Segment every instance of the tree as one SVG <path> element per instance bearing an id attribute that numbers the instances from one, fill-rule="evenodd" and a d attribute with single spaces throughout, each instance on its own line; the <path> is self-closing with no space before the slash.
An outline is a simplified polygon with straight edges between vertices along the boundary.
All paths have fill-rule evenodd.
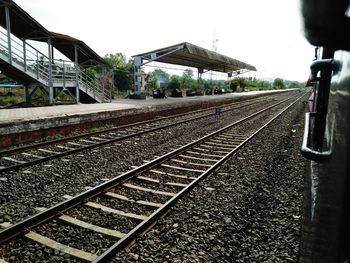
<path id="1" fill-rule="evenodd" d="M 127 60 L 126 56 L 121 53 L 118 53 L 114 54 L 107 54 L 104 58 L 107 62 L 113 69 L 114 73 L 114 85 L 120 90 L 127 90 L 131 88 L 133 81 L 133 62 L 131 59 Z"/>
<path id="2" fill-rule="evenodd" d="M 190 69 L 185 69 L 181 78 L 181 84 L 182 88 L 187 89 L 196 89 L 196 82 L 193 78 L 193 71 Z"/>
<path id="3" fill-rule="evenodd" d="M 185 69 L 183 73 L 183 77 L 188 77 L 193 78 L 194 74 L 193 75 L 193 70 L 191 69 Z"/>
<path id="4" fill-rule="evenodd" d="M 285 88 L 285 84 L 283 79 L 279 78 L 276 78 L 273 83 L 273 88 L 276 89 L 281 89 Z"/>
<path id="5" fill-rule="evenodd" d="M 212 86 L 209 80 L 206 80 L 202 79 L 203 84 L 204 83 L 203 87 L 204 85 L 204 90 L 211 90 L 212 88 Z"/>
<path id="6" fill-rule="evenodd" d="M 196 81 L 191 77 L 187 75 L 181 77 L 181 84 L 182 88 L 187 89 L 196 89 Z"/>
<path id="7" fill-rule="evenodd" d="M 171 76 L 168 87 L 171 91 L 178 90 L 180 90 L 181 85 L 180 78 L 179 76 L 174 75 L 172 76 Z"/>
<path id="8" fill-rule="evenodd" d="M 151 78 L 149 85 L 150 89 L 153 90 L 158 90 L 159 88 L 158 80 L 156 76 L 154 74 Z"/>
<path id="9" fill-rule="evenodd" d="M 132 60 L 131 59 L 127 60 L 125 55 L 121 53 L 116 53 L 114 54 L 106 54 L 104 57 L 108 64 L 113 67 L 113 69 L 128 67 L 132 64 Z"/>
<path id="10" fill-rule="evenodd" d="M 256 87 L 258 87 L 260 91 L 261 90 L 267 90 L 271 89 L 271 83 L 269 81 L 263 80 L 256 80 Z"/>
<path id="11" fill-rule="evenodd" d="M 153 69 L 152 75 L 156 76 L 159 82 L 165 83 L 169 83 L 170 77 L 170 75 L 166 72 L 163 70 L 159 69 L 155 69 L 154 71 Z"/>
<path id="12" fill-rule="evenodd" d="M 132 74 L 128 69 L 124 68 L 118 68 L 114 70 L 114 79 L 113 83 L 119 90 L 124 91 L 131 89 L 133 83 L 133 79 Z"/>
<path id="13" fill-rule="evenodd" d="M 96 78 L 97 73 L 96 69 L 92 67 L 89 67 L 82 70 L 86 75 L 87 75 L 90 80 L 95 80 Z"/>
<path id="14" fill-rule="evenodd" d="M 301 83 L 297 81 L 289 81 L 291 82 L 287 84 L 288 88 L 295 89 L 299 89 L 304 87 L 305 86 Z"/>
<path id="15" fill-rule="evenodd" d="M 237 77 L 239 78 L 235 78 L 235 79 L 237 82 L 239 86 L 242 90 L 243 91 L 244 91 L 246 86 L 247 86 L 248 82 L 246 78 L 242 77 Z"/>
<path id="16" fill-rule="evenodd" d="M 239 84 L 237 81 L 233 80 L 231 80 L 229 87 L 232 91 L 232 92 L 236 92 L 237 90 L 237 88 Z"/>

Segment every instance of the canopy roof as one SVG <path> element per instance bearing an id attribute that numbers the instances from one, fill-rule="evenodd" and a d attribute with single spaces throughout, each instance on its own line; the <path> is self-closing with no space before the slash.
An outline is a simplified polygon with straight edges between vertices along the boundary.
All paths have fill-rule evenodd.
<path id="1" fill-rule="evenodd" d="M 75 54 L 74 45 L 77 44 L 78 50 L 78 64 L 86 66 L 93 65 L 97 63 L 100 64 L 108 65 L 106 61 L 102 58 L 86 44 L 82 41 L 78 39 L 60 33 L 50 32 L 50 34 L 52 41 L 52 45 L 63 54 L 74 62 L 75 58 Z"/>
<path id="2" fill-rule="evenodd" d="M 81 40 L 62 34 L 49 31 L 45 28 L 12 0 L 0 0 L 0 25 L 6 29 L 5 5 L 9 6 L 10 12 L 10 21 L 11 33 L 17 37 L 23 40 L 27 39 L 40 41 L 44 42 L 51 38 L 53 46 L 72 61 L 75 61 L 74 45 L 77 44 L 78 48 L 78 63 L 81 65 L 92 65 L 101 64 L 108 65 L 106 61 L 102 58 L 86 44 Z"/>
<path id="3" fill-rule="evenodd" d="M 172 64 L 192 67 L 204 70 L 209 70 L 221 72 L 232 72 L 242 70 L 256 71 L 255 67 L 251 65 L 229 57 L 218 53 L 195 45 L 187 42 L 184 42 L 179 44 L 148 52 L 133 56 L 134 57 L 138 56 L 143 58 L 141 59 L 156 61 Z"/>
<path id="4" fill-rule="evenodd" d="M 16 36 L 21 39 L 36 39 L 34 40 L 43 39 L 47 39 L 48 35 L 49 35 L 49 31 L 45 28 L 19 6 L 11 0 L 0 0 L 0 25 L 6 29 L 6 26 L 5 5 L 9 6 L 10 12 L 10 16 L 11 32 Z"/>

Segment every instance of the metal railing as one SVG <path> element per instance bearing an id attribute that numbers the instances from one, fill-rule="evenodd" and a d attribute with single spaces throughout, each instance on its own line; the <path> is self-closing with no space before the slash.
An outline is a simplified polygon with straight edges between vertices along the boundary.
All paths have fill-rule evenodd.
<path id="1" fill-rule="evenodd" d="M 97 101 L 101 102 L 110 100 L 110 91 L 104 89 L 102 85 L 94 78 L 85 73 L 84 70 L 76 66 L 74 62 L 57 59 L 51 60 L 44 54 L 28 43 L 19 39 L 11 34 L 10 39 L 11 43 L 8 43 L 7 31 L 2 27 L 0 27 L 0 59 L 4 60 L 42 84 L 49 87 L 50 76 L 50 72 L 49 68 L 51 63 L 51 79 L 54 87 L 60 86 L 64 88 L 71 87 L 77 87 L 93 98 Z"/>

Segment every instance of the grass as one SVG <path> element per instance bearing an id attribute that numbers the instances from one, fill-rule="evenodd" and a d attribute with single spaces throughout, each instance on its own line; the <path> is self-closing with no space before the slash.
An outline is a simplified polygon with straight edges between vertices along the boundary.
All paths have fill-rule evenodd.
<path id="1" fill-rule="evenodd" d="M 23 89 L 10 89 L 12 90 L 7 89 L 3 89 L 1 90 L 0 91 L 0 106 L 9 106 L 20 103 L 24 101 L 24 93 Z"/>
<path id="2" fill-rule="evenodd" d="M 23 101 L 23 98 L 20 98 L 16 96 L 0 96 L 0 106 L 8 106 L 12 105 L 17 104 Z"/>

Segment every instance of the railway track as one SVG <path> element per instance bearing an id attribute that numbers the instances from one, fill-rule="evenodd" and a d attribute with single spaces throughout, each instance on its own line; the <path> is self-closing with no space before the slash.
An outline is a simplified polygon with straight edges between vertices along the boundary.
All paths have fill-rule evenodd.
<path id="1" fill-rule="evenodd" d="M 39 213 L 14 225 L 2 222 L 1 227 L 5 228 L 0 234 L 0 257 L 6 257 L 6 244 L 9 250 L 20 238 L 24 242 L 35 242 L 69 255 L 80 260 L 96 262 L 105 262 L 134 241 L 141 234 L 149 229 L 174 205 L 176 201 L 189 191 L 210 174 L 220 168 L 222 164 L 260 131 L 267 126 L 302 97 L 288 103 L 291 98 L 279 102 L 173 151 L 155 159 L 100 185 L 90 189 L 74 197 L 66 196 L 67 200 L 47 209 L 38 207 Z M 81 240 L 88 239 L 86 233 L 98 235 L 109 248 L 101 248 L 105 252 L 91 251 L 84 251 L 84 245 L 76 248 L 54 240 L 55 234 L 51 233 L 46 236 L 47 230 L 51 225 L 59 229 L 63 228 L 56 225 L 68 225 L 75 228 L 84 229 L 83 236 L 77 238 Z M 267 121 L 268 111 L 281 107 L 285 103 L 289 104 Z M 262 122 L 260 129 L 249 129 L 251 122 Z M 244 129 L 240 128 L 244 124 Z"/>
<path id="2" fill-rule="evenodd" d="M 102 131 L 79 135 L 31 145 L 24 146 L 2 151 L 0 151 L 0 173 L 34 165 L 77 153 L 85 150 L 100 147 L 112 143 L 128 139 L 174 126 L 213 116 L 214 107 L 208 109 L 156 119 L 118 127 Z M 265 98 L 259 98 L 239 103 L 230 104 L 222 107 L 222 112 L 226 112 L 238 110 L 244 107 L 256 105 L 260 103 L 267 103 L 274 100 L 283 94 Z"/>

